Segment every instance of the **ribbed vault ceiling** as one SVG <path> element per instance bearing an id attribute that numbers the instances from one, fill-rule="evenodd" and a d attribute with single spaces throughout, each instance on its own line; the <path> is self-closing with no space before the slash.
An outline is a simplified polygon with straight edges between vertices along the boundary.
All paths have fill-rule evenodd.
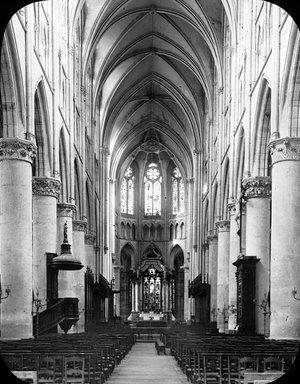
<path id="1" fill-rule="evenodd" d="M 89 70 L 92 74 L 94 105 L 100 104 L 100 129 L 101 145 L 109 147 L 114 170 L 131 157 L 137 155 L 142 150 L 141 145 L 149 139 L 149 131 L 156 136 L 161 148 L 179 162 L 187 174 L 192 174 L 192 158 L 194 150 L 201 150 L 203 143 L 204 115 L 205 110 L 211 111 L 211 103 L 215 72 L 220 84 L 222 33 L 221 22 L 223 15 L 223 8 L 221 0 L 116 0 L 110 1 L 86 0 L 84 6 L 83 54 L 85 72 Z"/>

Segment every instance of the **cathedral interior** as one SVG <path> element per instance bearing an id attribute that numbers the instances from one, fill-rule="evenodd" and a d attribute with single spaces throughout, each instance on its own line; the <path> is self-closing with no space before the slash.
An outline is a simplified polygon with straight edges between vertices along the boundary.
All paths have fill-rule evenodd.
<path id="1" fill-rule="evenodd" d="M 261 340 L 290 348 L 286 365 L 291 367 L 297 354 L 300 335 L 300 35 L 296 21 L 286 10 L 269 1 L 243 0 L 47 0 L 28 4 L 16 11 L 6 25 L 1 44 L 0 113 L 0 342 L 3 359 L 9 360 L 9 343 L 55 337 L 82 337 L 97 328 L 108 341 L 111 336 L 104 329 L 128 337 L 126 346 L 133 344 L 141 328 L 148 337 L 156 328 L 164 347 L 170 347 L 179 364 L 186 357 L 179 341 L 175 342 L 176 332 L 187 336 L 189 332 L 234 340 Z M 245 383 L 242 378 L 210 382 L 190 357 L 189 368 L 181 368 L 192 383 Z M 103 383 L 107 378 L 102 371 L 100 379 L 83 383 Z"/>

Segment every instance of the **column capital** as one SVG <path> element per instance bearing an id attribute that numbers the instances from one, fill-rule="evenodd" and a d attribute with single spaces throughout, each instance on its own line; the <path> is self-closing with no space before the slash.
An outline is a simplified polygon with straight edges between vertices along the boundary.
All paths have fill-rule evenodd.
<path id="1" fill-rule="evenodd" d="M 294 137 L 286 137 L 277 139 L 271 141 L 268 145 L 272 159 L 272 165 L 278 162 L 283 161 L 300 161 L 300 138 Z"/>
<path id="2" fill-rule="evenodd" d="M 49 196 L 53 197 L 58 198 L 59 192 L 60 192 L 61 184 L 60 180 L 54 178 L 42 177 L 33 177 L 32 181 L 32 185 L 33 195 L 44 196 Z"/>
<path id="3" fill-rule="evenodd" d="M 73 218 L 73 215 L 76 210 L 76 206 L 72 204 L 68 203 L 58 203 L 57 206 L 57 216 L 60 217 L 68 217 Z"/>
<path id="4" fill-rule="evenodd" d="M 216 230 L 217 228 L 218 232 L 226 232 L 230 231 L 230 221 L 228 220 L 220 220 L 222 221 L 218 221 L 214 224 L 216 225 Z"/>
<path id="5" fill-rule="evenodd" d="M 229 214 L 231 215 L 236 213 L 236 208 L 237 200 L 235 199 L 228 199 L 228 203 L 227 206 Z"/>
<path id="6" fill-rule="evenodd" d="M 31 164 L 36 156 L 36 147 L 34 143 L 30 141 L 22 139 L 16 138 L 0 138 L 0 161 L 5 160 L 19 160 L 29 162 Z"/>
<path id="7" fill-rule="evenodd" d="M 86 230 L 87 225 L 86 221 L 80 220 L 73 220 L 72 224 L 73 228 L 73 231 L 81 232 L 85 232 Z"/>
<path id="8" fill-rule="evenodd" d="M 270 198 L 271 196 L 271 187 L 272 183 L 271 181 L 271 177 L 267 176 L 263 177 L 264 176 L 260 176 L 256 177 L 252 177 L 243 179 L 242 183 L 244 190 L 244 199 L 257 198 Z"/>
<path id="9" fill-rule="evenodd" d="M 216 244 L 218 240 L 218 239 L 217 235 L 209 235 L 207 238 L 208 246 L 210 246 L 212 244 Z"/>

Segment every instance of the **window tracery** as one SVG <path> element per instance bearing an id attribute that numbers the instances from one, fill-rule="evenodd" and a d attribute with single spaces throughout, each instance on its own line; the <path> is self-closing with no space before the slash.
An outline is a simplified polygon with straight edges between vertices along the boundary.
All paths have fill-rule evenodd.
<path id="1" fill-rule="evenodd" d="M 132 214 L 134 214 L 134 188 L 135 178 L 132 167 L 129 166 L 126 171 L 122 181 L 121 188 L 121 213 Z"/>
<path id="2" fill-rule="evenodd" d="M 178 168 L 176 166 L 173 171 L 172 178 L 172 213 L 175 214 L 183 213 L 184 211 L 184 185 L 181 174 Z"/>
<path id="3" fill-rule="evenodd" d="M 161 216 L 161 190 L 162 178 L 160 170 L 157 164 L 152 162 L 148 166 L 145 173 L 144 180 L 144 186 L 145 208 L 145 216 Z"/>

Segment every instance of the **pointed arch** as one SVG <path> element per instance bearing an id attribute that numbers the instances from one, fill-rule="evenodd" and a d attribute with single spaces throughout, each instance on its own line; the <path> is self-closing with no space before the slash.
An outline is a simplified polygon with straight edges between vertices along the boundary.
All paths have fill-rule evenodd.
<path id="1" fill-rule="evenodd" d="M 81 186 L 80 176 L 78 164 L 78 160 L 79 159 L 75 158 L 74 163 L 74 187 L 75 199 L 76 209 L 75 216 L 76 220 L 80 220 L 82 216 L 82 206 Z"/>
<path id="2" fill-rule="evenodd" d="M 124 222 L 121 222 L 120 227 L 120 237 L 124 239 L 125 237 L 125 227 L 126 229 Z"/>
<path id="3" fill-rule="evenodd" d="M 206 241 L 209 231 L 209 219 L 208 215 L 209 209 L 209 202 L 208 198 L 205 202 L 204 206 L 204 210 L 203 227 L 203 241 Z"/>
<path id="4" fill-rule="evenodd" d="M 267 80 L 263 79 L 260 89 L 260 94 L 258 99 L 256 112 L 255 116 L 254 129 L 252 136 L 253 140 L 252 153 L 252 162 L 253 166 L 252 171 L 252 176 L 267 176 L 268 172 L 268 156 L 269 152 L 267 147 L 269 142 L 271 131 L 270 123 L 271 117 L 271 89 Z"/>
<path id="5" fill-rule="evenodd" d="M 131 234 L 132 240 L 136 240 L 136 226 L 133 222 L 132 227 L 132 236 Z"/>
<path id="6" fill-rule="evenodd" d="M 212 199 L 212 213 L 211 211 L 212 217 L 212 222 L 211 220 L 212 227 L 212 231 L 216 230 L 215 229 L 215 224 L 218 219 L 217 201 L 218 199 L 218 183 L 216 182 L 213 188 Z"/>
<path id="7" fill-rule="evenodd" d="M 169 240 L 173 240 L 174 238 L 174 226 L 171 222 L 169 229 Z"/>
<path id="8" fill-rule="evenodd" d="M 131 237 L 131 227 L 129 223 L 127 223 L 126 226 L 126 239 L 130 239 Z"/>
<path id="9" fill-rule="evenodd" d="M 37 149 L 37 155 L 35 159 L 35 167 L 34 165 L 35 176 L 51 176 L 52 172 L 51 167 L 52 159 L 51 142 L 51 136 L 49 114 L 46 95 L 44 85 L 42 79 L 38 85 L 36 91 L 34 95 L 34 131 Z"/>
<path id="10" fill-rule="evenodd" d="M 295 54 L 295 56 L 292 71 L 292 78 L 290 83 L 289 100 L 289 112 L 288 119 L 289 123 L 288 125 L 289 129 L 288 132 L 288 136 L 295 137 L 300 137 L 300 43 L 298 43 L 298 48 Z"/>
<path id="11" fill-rule="evenodd" d="M 132 296 L 130 281 L 130 276 L 131 270 L 133 266 L 134 260 L 134 255 L 135 253 L 133 247 L 128 243 L 122 247 L 120 254 L 120 260 L 122 268 L 120 272 L 120 315 L 123 321 L 127 321 L 129 315 L 131 311 L 131 294 Z"/>
<path id="12" fill-rule="evenodd" d="M 0 137 L 23 137 L 25 129 L 25 94 L 22 80 L 21 69 L 19 60 L 19 56 L 17 52 L 14 33 L 11 24 L 9 23 L 6 28 L 5 34 L 2 39 L 1 54 L 0 88 Z"/>
<path id="13" fill-rule="evenodd" d="M 91 206 L 91 196 L 89 182 L 90 181 L 86 180 L 85 187 L 85 215 L 87 222 L 87 229 L 91 231 L 93 227 L 93 220 Z"/>
<path id="14" fill-rule="evenodd" d="M 228 219 L 228 211 L 227 206 L 228 202 L 229 186 L 229 160 L 230 159 L 226 158 L 224 164 L 223 177 L 223 181 L 222 200 L 222 217 L 224 220 Z"/>
<path id="15" fill-rule="evenodd" d="M 244 172 L 245 150 L 245 134 L 243 126 L 240 126 L 237 135 L 237 145 L 235 163 L 235 194 L 236 198 L 239 195 L 241 183 Z"/>
<path id="16" fill-rule="evenodd" d="M 298 27 L 295 23 L 292 27 L 289 39 L 286 58 L 283 73 L 282 86 L 280 90 L 280 113 L 282 117 L 279 123 L 280 134 L 283 138 L 284 135 L 289 136 L 299 136 L 299 107 L 300 79 L 299 75 L 300 69 L 299 67 L 300 35 Z"/>
<path id="17" fill-rule="evenodd" d="M 68 182 L 69 178 L 68 159 L 68 148 L 64 130 L 63 126 L 60 131 L 59 140 L 59 170 L 61 181 L 61 189 L 59 197 L 59 202 L 69 202 L 69 187 Z"/>
<path id="18" fill-rule="evenodd" d="M 174 275 L 174 286 L 173 309 L 173 313 L 177 321 L 184 321 L 184 271 L 182 267 L 184 264 L 184 256 L 182 248 L 177 245 L 172 248 L 170 257 L 173 261 Z"/>

